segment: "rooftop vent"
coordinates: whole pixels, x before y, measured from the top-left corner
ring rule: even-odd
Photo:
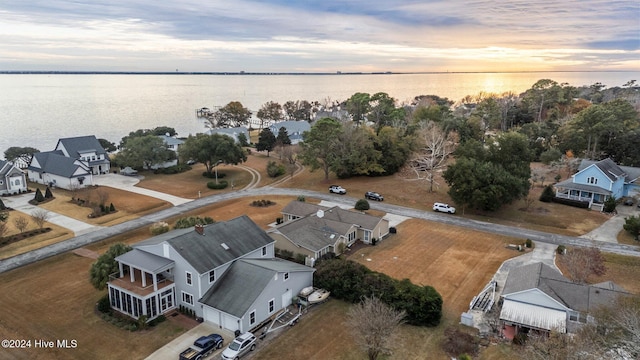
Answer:
[[[316,215],[317,215],[318,218],[323,218],[324,216],[324,211],[322,210],[318,210]]]
[[[228,245],[225,243],[221,243],[221,247],[222,245],[223,249],[228,250],[230,249]]]
[[[201,224],[196,224],[194,227],[195,230],[198,234],[203,235],[204,235],[204,226]]]

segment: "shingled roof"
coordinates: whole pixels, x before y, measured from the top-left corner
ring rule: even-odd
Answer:
[[[32,156],[40,167],[30,166],[27,169],[41,173],[48,173],[57,175],[68,178],[75,176],[82,176],[89,175],[89,169],[82,164],[76,161],[76,159],[64,156],[63,152],[59,150],[54,151],[36,153]],[[83,170],[79,175],[78,169]]]
[[[68,153],[68,156],[76,159],[80,157],[82,153],[90,152],[94,152],[97,154],[106,154],[106,152],[97,139],[93,134],[89,136],[85,136],[65,138],[59,139],[58,145],[62,144],[64,148]],[[58,149],[58,146],[55,147]]]
[[[228,221],[205,225],[201,234],[192,228],[172,231],[138,243],[136,247],[167,242],[190,264],[201,274],[234,260],[274,242],[270,237],[247,216],[245,215]]]
[[[242,317],[265,289],[272,280],[275,274],[284,272],[311,271],[315,271],[314,269],[303,265],[281,259],[273,258],[271,259],[240,259],[233,263],[228,270],[203,296],[199,301],[200,302],[234,316],[238,317]]]
[[[625,177],[625,182],[629,183],[634,181],[640,178],[640,168],[635,167],[623,166],[617,165],[611,158],[607,158],[602,160],[598,161],[583,159],[579,165],[578,170],[581,171],[590,166],[593,165],[599,168],[610,180],[614,181],[620,177]]]

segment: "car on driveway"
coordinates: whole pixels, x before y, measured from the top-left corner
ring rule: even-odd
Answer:
[[[634,202],[633,203],[633,199],[627,198],[629,199],[625,199],[623,203],[626,206],[632,206]]]
[[[379,201],[383,201],[384,200],[383,196],[376,192],[368,191],[365,194],[365,198],[371,200]]]
[[[254,350],[256,346],[256,337],[252,333],[248,332],[243,334],[242,334],[234,339],[223,352],[221,356],[222,359],[227,360],[237,359],[249,352]]]
[[[433,206],[433,210],[439,212],[446,212],[452,214],[454,214],[456,210],[454,207],[449,206],[449,205],[444,203],[440,203],[436,202]]]
[[[339,194],[343,195],[346,194],[346,189],[345,189],[338,185],[331,185],[329,188],[329,192],[332,193]]]

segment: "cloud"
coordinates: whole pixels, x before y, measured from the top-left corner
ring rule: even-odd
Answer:
[[[640,2],[632,1],[567,0],[558,2],[513,0],[507,1],[471,0],[383,1],[368,0],[328,1],[249,0],[225,1],[175,0],[171,2],[144,0],[115,0],[101,3],[85,0],[22,0],[0,4],[4,26],[0,30],[0,69],[57,69],[98,70],[165,71],[176,67],[190,71],[322,71],[456,71],[508,69],[517,70],[583,70],[600,69],[608,60],[615,69],[640,70],[638,58]]]

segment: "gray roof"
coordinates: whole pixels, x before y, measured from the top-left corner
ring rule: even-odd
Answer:
[[[36,153],[33,155],[40,167],[29,166],[28,169],[37,172],[44,173],[44,172],[68,178],[73,177],[76,172],[79,168],[84,170],[84,173],[76,176],[90,175],[88,169],[84,166],[75,163],[76,159],[67,157],[59,150],[55,151],[43,152]]]
[[[276,136],[278,133],[280,128],[283,127],[286,129],[289,136],[296,135],[301,135],[306,131],[310,131],[311,127],[308,121],[283,121],[271,125],[269,128]]]
[[[70,157],[79,158],[81,153],[93,151],[97,154],[106,154],[106,152],[97,139],[93,134],[89,136],[85,136],[66,138],[59,139],[58,144],[62,144],[68,152]]]
[[[157,236],[139,243],[136,245],[147,245],[167,242],[192,266],[201,274],[205,273],[222,265],[230,262],[260,248],[274,242],[270,237],[247,216],[245,215],[228,221],[205,225],[203,235],[198,234],[193,228],[176,230]],[[223,248],[223,242],[228,249]]]
[[[346,210],[336,206],[324,212],[324,218],[351,225],[356,224],[365,229],[369,230],[373,230],[383,219],[378,217],[355,211]]]
[[[595,285],[585,285],[574,283],[565,278],[561,273],[545,264],[538,262],[513,269],[509,272],[502,295],[506,295],[525,290],[537,288],[569,308],[574,310],[588,312],[596,307],[612,301],[618,296],[622,294],[628,294],[619,286],[612,283],[602,283]]]
[[[160,138],[163,139],[164,143],[169,146],[170,145],[182,145],[184,142],[185,141],[174,137],[173,137],[165,135],[159,135]]]
[[[4,175],[8,174],[14,169],[18,172],[22,173],[22,171],[14,165],[15,164],[9,161],[1,160],[0,160],[0,175]]]
[[[317,213],[318,210],[326,211],[330,208],[323,206],[306,202],[294,200],[287,204],[280,213],[288,214],[300,217],[305,217]]]
[[[632,182],[640,177],[640,168],[636,167],[622,166],[617,165],[612,159],[608,158],[599,161],[589,160],[583,159],[579,165],[578,170],[581,171],[590,166],[594,165],[604,172],[609,179],[614,180],[618,177],[624,176],[626,182]]]
[[[156,273],[161,272],[174,265],[174,261],[173,260],[160,256],[138,249],[134,249],[115,258],[118,262],[136,267],[150,273]]]
[[[314,271],[314,269],[306,266],[281,259],[240,259],[232,264],[222,277],[211,287],[199,301],[200,302],[219,310],[237,317],[242,317],[265,289],[273,279],[275,274],[281,272]]]
[[[568,189],[572,189],[589,192],[610,195],[613,193],[608,190],[598,186],[588,184],[574,183],[572,178],[563,181],[554,185],[555,187],[559,188]]]

